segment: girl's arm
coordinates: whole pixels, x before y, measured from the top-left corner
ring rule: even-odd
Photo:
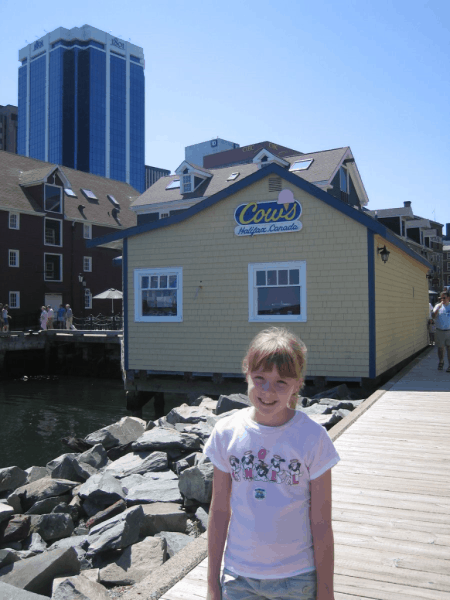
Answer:
[[[310,484],[311,494],[311,508],[310,513],[314,552],[314,557],[317,576],[317,600],[334,600],[333,576],[334,574],[334,541],[332,527],[331,472],[331,468],[322,475],[316,479],[312,480]]]
[[[214,466],[213,486],[212,499],[210,507],[208,526],[208,591],[207,600],[221,600],[220,577],[220,572],[222,559],[227,535],[229,522],[231,514],[230,503],[232,481],[230,474],[222,471]]]

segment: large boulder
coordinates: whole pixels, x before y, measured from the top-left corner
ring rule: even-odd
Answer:
[[[30,534],[30,517],[25,515],[16,515],[7,522],[4,522],[0,527],[0,542],[3,546],[13,542],[24,540]]]
[[[47,545],[41,536],[37,533],[32,533],[24,540],[22,545],[24,550],[27,550],[35,553],[36,554],[43,552],[47,549]]]
[[[48,472],[46,468],[47,467],[36,466],[32,466],[25,470],[27,474],[27,479],[26,483],[31,483],[39,479],[46,477],[48,477]]]
[[[127,444],[136,440],[140,437],[145,430],[146,422],[139,418],[126,416],[122,418],[120,421],[96,431],[86,436],[85,441],[93,445],[100,443],[107,449],[120,445]]]
[[[21,559],[17,552],[9,548],[5,548],[7,549],[0,549],[0,569]]]
[[[71,577],[59,578],[53,587],[52,600],[110,600],[110,597],[104,587],[100,584],[87,577],[83,573],[77,576]]]
[[[144,452],[132,452],[112,462],[105,468],[104,472],[112,475],[117,478],[123,478],[135,474],[142,474],[148,472],[165,471],[169,468],[167,453],[161,452],[146,451]]]
[[[71,452],[60,456],[47,463],[46,467],[50,476],[55,479],[62,479],[79,482],[85,479],[79,476],[74,467],[74,460],[77,456]]]
[[[204,407],[190,406],[187,404],[182,404],[182,405],[174,408],[167,414],[166,419],[167,422],[173,425],[178,423],[187,424],[192,424],[202,422],[206,422],[208,416],[212,415],[212,411]]]
[[[71,501],[71,496],[67,494],[62,494],[64,495],[46,498],[35,503],[31,507],[25,514],[30,515],[40,515],[47,514],[51,513],[54,509],[56,507],[63,502],[63,503],[67,503]]]
[[[152,537],[147,537],[144,541],[135,544],[125,549],[121,556],[112,563],[100,570],[99,575],[99,581],[107,586],[132,585],[141,581],[152,573],[152,571],[162,565],[164,562],[166,551],[166,544],[165,539],[160,539]]]
[[[250,401],[247,395],[238,393],[240,394],[220,395],[216,408],[215,414],[218,415],[228,412],[232,410],[245,408],[251,405]]]
[[[193,424],[187,424],[177,423],[175,426],[177,430],[183,433],[192,434],[198,436],[204,444],[208,440],[213,430],[213,426],[205,422],[200,422]]]
[[[113,504],[119,500],[125,497],[120,482],[112,475],[108,473],[99,473],[89,478],[81,487],[78,491],[78,494],[82,500],[88,500],[102,509],[103,509]]]
[[[151,478],[148,473],[147,476],[135,475],[122,479],[123,489],[126,495],[126,500],[128,505],[144,504],[158,502],[182,503],[182,497],[178,485],[178,480],[175,474],[170,471],[159,474],[164,476],[157,479]]]
[[[55,577],[66,575],[78,575],[80,571],[80,567],[76,552],[72,547],[67,549],[58,549],[44,552],[26,560],[21,560],[0,569],[0,582],[12,585],[18,588],[47,596],[51,595],[52,582]]]
[[[30,533],[37,533],[47,542],[68,537],[74,532],[74,525],[70,515],[61,513],[51,513],[53,514],[37,515],[30,515],[31,522]]]
[[[162,531],[167,531],[185,533],[187,528],[188,516],[186,512],[182,510],[180,504],[167,502],[157,502],[142,506],[144,515],[141,525],[140,534],[143,537],[151,536]]]
[[[181,550],[187,545],[192,542],[194,538],[182,533],[174,532],[170,532],[164,531],[155,535],[155,538],[159,538],[164,539],[167,545],[167,554],[169,558],[172,558],[175,554]]]
[[[3,600],[48,600],[49,597],[38,594],[20,589],[14,586],[4,583],[0,582],[0,598]]]
[[[14,507],[14,502],[18,500],[24,512],[27,511],[37,502],[43,499],[62,495],[73,489],[78,483],[71,481],[54,479],[46,477],[20,487],[16,489],[13,493],[8,496],[8,503]]]
[[[73,467],[77,474],[81,477],[83,481],[87,479],[91,476],[97,473],[97,472],[108,464],[108,456],[106,450],[102,444],[96,444],[95,446],[73,458]]]
[[[14,490],[19,487],[25,484],[27,480],[27,473],[18,467],[16,466],[9,467],[0,469],[0,492],[5,491]]]
[[[149,431],[147,431],[132,444],[132,449],[137,452],[148,451],[159,451],[180,450],[186,452],[191,452],[201,448],[201,440],[196,436],[178,432],[175,428],[171,429],[164,427],[157,427]]]
[[[195,500],[201,503],[208,503],[211,501],[212,493],[212,484],[214,468],[211,463],[206,463],[186,469],[180,473],[179,480],[179,487],[180,491],[186,498]]]
[[[89,544],[87,555],[92,556],[110,550],[116,550],[124,548],[137,542],[139,538],[139,534],[141,523],[143,519],[143,511],[141,506],[136,506],[128,509],[122,513],[92,528],[89,533],[87,540]]]
[[[4,521],[9,519],[15,512],[13,507],[7,504],[1,503],[0,504],[0,523]]]

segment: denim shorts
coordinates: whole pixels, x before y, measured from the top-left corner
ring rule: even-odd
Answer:
[[[316,600],[317,587],[316,576],[316,571],[312,571],[298,575],[285,578],[275,579],[257,579],[249,578],[235,574],[228,570],[224,569],[221,582],[222,586],[222,600],[255,600],[259,599],[276,600]]]

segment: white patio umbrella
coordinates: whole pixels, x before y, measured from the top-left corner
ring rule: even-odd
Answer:
[[[114,300],[117,299],[122,299],[124,294],[120,291],[113,288],[111,288],[101,293],[94,296],[93,295],[93,299],[111,299],[112,301],[112,312],[114,315]]]

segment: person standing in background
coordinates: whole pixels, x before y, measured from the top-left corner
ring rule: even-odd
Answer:
[[[447,372],[450,372],[450,297],[447,290],[442,290],[440,297],[440,301],[434,308],[430,317],[434,320],[436,326],[435,341],[438,348],[438,355],[439,359],[438,370],[443,370],[444,364],[444,350],[446,347],[447,353],[448,365]]]
[[[63,304],[60,304],[60,306],[57,312],[57,317],[58,329],[64,329],[65,324],[66,312],[65,308],[64,308]]]
[[[47,325],[47,329],[53,329],[54,312],[52,306],[50,305],[47,306],[48,320]]]
[[[47,328],[48,315],[47,311],[46,306],[42,306],[41,308],[40,321],[40,326],[42,330],[46,330]]]
[[[71,308],[69,304],[66,304],[66,311],[65,315],[66,325],[66,329],[72,329],[73,323],[73,313]]]

